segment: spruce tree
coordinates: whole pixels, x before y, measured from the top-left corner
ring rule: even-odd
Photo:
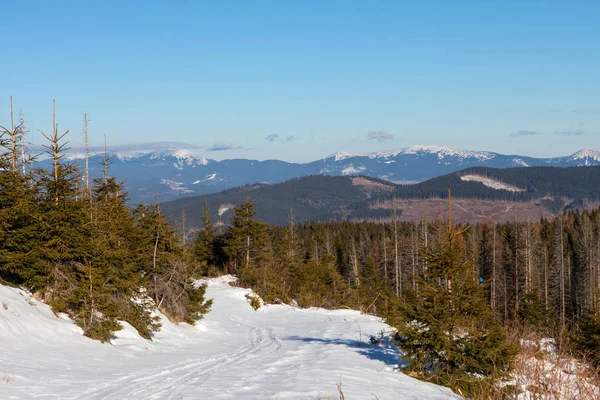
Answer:
[[[258,288],[262,288],[263,292],[266,292],[267,280],[267,263],[269,256],[269,247],[270,241],[268,235],[266,223],[254,219],[255,214],[253,202],[248,198],[246,202],[241,204],[235,208],[231,226],[228,231],[225,240],[225,251],[233,265],[233,269],[240,280],[240,284]]]
[[[406,322],[398,328],[399,343],[405,354],[403,358],[407,363],[405,371],[420,378],[455,388],[466,394],[471,394],[483,380],[501,378],[510,368],[517,349],[507,341],[504,330],[495,319],[491,309],[486,302],[484,290],[477,276],[473,275],[474,268],[472,257],[466,253],[463,237],[464,229],[459,229],[450,225],[437,229],[438,237],[428,248],[423,250],[422,259],[427,267],[419,279],[419,294],[403,307]]]
[[[217,244],[216,229],[207,205],[205,208],[204,214],[200,219],[202,223],[202,227],[198,233],[194,243],[194,252],[199,262],[203,263],[205,267],[204,269],[207,270],[211,267],[215,268],[216,260],[215,249]]]
[[[11,169],[10,153],[7,148],[10,143],[0,133],[0,281],[8,284],[19,285],[25,284],[35,277],[35,270],[32,266],[34,260],[32,254],[37,245],[37,233],[35,229],[35,224],[38,219],[36,195],[36,189],[32,182],[31,174],[23,174]]]
[[[276,281],[273,285],[274,289],[277,293],[277,297],[284,302],[288,302],[290,290],[294,290],[294,276],[297,276],[299,268],[301,268],[302,257],[301,246],[298,237],[297,228],[292,213],[290,213],[290,220],[286,227],[279,229],[271,229],[271,240],[273,244],[275,268],[276,273],[274,277]]]
[[[88,272],[86,286],[89,286],[89,297],[94,300],[95,307],[102,312],[106,321],[89,320],[97,322],[96,326],[87,324],[92,333],[104,340],[109,336],[113,327],[109,320],[121,319],[131,324],[143,337],[147,338],[160,327],[156,317],[152,316],[155,306],[149,300],[144,290],[144,270],[137,257],[138,251],[135,240],[136,234],[135,222],[126,204],[127,196],[122,183],[111,177],[104,176],[103,178],[95,179],[92,196],[90,215],[92,230],[92,250],[87,261]]]
[[[600,368],[600,315],[591,313],[583,318],[578,331],[573,334],[573,348],[579,355],[590,361],[595,368]]]
[[[169,224],[160,211],[160,207],[140,205],[134,212],[136,220],[139,261],[142,266],[142,273],[148,294],[163,313],[176,322],[184,321],[192,324],[203,316],[210,308],[212,300],[205,300],[206,285],[198,285],[195,280],[201,276],[203,268],[201,263],[197,259],[191,246],[180,246],[180,241],[173,227]]]

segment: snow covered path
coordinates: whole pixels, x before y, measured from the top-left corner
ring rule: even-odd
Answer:
[[[254,312],[244,297],[250,290],[229,287],[227,276],[209,281],[208,297],[214,298],[213,310],[196,326],[175,325],[166,320],[152,342],[140,338],[132,328],[127,326],[110,345],[98,343],[82,336],[80,330],[70,320],[56,317],[45,305],[14,289],[0,286],[0,399],[52,398],[59,399],[303,399],[312,400],[338,397],[336,385],[341,380],[346,399],[441,399],[458,398],[449,389],[417,381],[395,370],[399,353],[391,344],[369,345],[369,336],[390,328],[377,318],[349,310],[298,309],[280,305],[263,307]]]

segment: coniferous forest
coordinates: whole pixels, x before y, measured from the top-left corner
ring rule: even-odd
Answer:
[[[557,344],[597,363],[600,353],[600,210],[564,213],[552,219],[498,224],[455,225],[449,220],[398,222],[396,216],[386,223],[364,222],[295,223],[292,211],[287,226],[270,226],[255,218],[254,206],[250,198],[236,207],[228,227],[216,226],[207,207],[198,230],[191,234],[182,226],[172,226],[161,214],[160,205],[127,206],[123,184],[110,176],[110,158],[106,153],[102,161],[103,176],[90,182],[87,169],[82,171],[65,157],[67,132],[61,133],[55,121],[51,133],[45,133],[47,156],[53,161],[51,170],[38,169],[23,148],[24,125],[12,123],[1,135],[0,182],[0,283],[27,288],[58,312],[66,313],[92,338],[107,342],[120,327],[118,320],[129,322],[145,339],[161,327],[153,311],[160,310],[172,320],[193,323],[209,311],[212,301],[205,298],[206,286],[195,284],[198,277],[233,273],[241,286],[250,287],[261,297],[250,299],[257,309],[263,302],[295,304],[302,307],[351,308],[382,317],[398,331],[393,338],[404,352],[404,371],[413,376],[451,387],[472,396],[507,376],[518,352],[518,342],[508,336],[516,328],[556,339]]]
[[[242,286],[250,286],[268,303],[285,303],[330,308],[348,307],[381,316],[398,330],[395,340],[405,353],[406,372],[418,377],[452,387],[473,397],[507,375],[518,351],[518,340],[508,333],[516,332],[554,338],[561,349],[597,362],[600,351],[600,320],[598,316],[600,295],[600,210],[566,213],[549,220],[459,226],[447,221],[386,222],[340,222],[295,224],[291,214],[288,227],[269,226],[254,219],[253,202],[249,200],[235,208],[231,226],[219,234],[207,209],[195,242],[196,256],[214,273],[234,273]]]
[[[81,171],[65,157],[67,132],[61,133],[55,121],[50,133],[42,132],[47,141],[45,155],[53,161],[51,170],[35,168],[31,158],[25,156],[23,145],[24,125],[11,119],[11,126],[4,128],[1,136],[0,181],[0,282],[27,288],[48,303],[56,313],[63,312],[71,316],[89,337],[103,341],[109,340],[115,330],[122,329],[117,320],[129,322],[146,339],[161,326],[153,312],[157,308],[173,320],[193,323],[210,309],[211,300],[204,300],[205,286],[195,286],[194,279],[202,275],[204,266],[195,258],[191,247],[183,245],[173,229],[162,216],[159,206],[140,205],[132,210],[126,204],[127,197],[122,184],[109,175],[111,159],[107,155],[102,159],[104,175],[90,183],[88,171]]]

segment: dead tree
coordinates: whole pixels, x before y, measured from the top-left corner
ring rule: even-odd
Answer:
[[[11,171],[15,172],[18,171],[19,165],[19,160],[21,157],[21,144],[23,140],[23,123],[15,124],[14,115],[13,100],[11,95],[10,97],[10,123],[11,121],[10,129],[2,126],[0,126],[1,131],[1,136],[8,136],[9,147],[10,149],[9,163]]]
[[[396,297],[399,298],[402,287],[401,269],[400,262],[398,240],[397,214],[397,206],[396,197],[393,200],[393,208],[394,230],[395,256],[395,283]]]
[[[51,156],[53,163],[53,174],[55,190],[55,202],[58,206],[60,194],[58,189],[60,180],[59,172],[60,170],[60,163],[64,157],[65,146],[69,143],[67,142],[60,144],[60,141],[68,134],[68,130],[59,135],[58,130],[58,125],[56,122],[56,101],[53,99],[53,131],[51,135],[46,135],[43,131],[39,130],[39,132],[51,143],[48,145],[42,145],[48,150],[48,154]]]

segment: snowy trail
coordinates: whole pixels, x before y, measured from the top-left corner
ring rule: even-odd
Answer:
[[[230,287],[225,277],[209,281],[208,296],[214,299],[213,309],[197,326],[175,325],[166,320],[152,343],[141,338],[127,324],[112,345],[97,343],[82,336],[80,331],[70,320],[55,317],[47,307],[14,289],[0,286],[0,300],[4,306],[0,310],[0,399],[52,398],[59,399],[301,399],[313,400],[337,395],[336,384],[341,381],[346,399],[441,399],[458,398],[449,389],[417,381],[396,371],[398,350],[388,342],[377,346],[368,344],[369,336],[390,328],[378,318],[349,310],[297,309],[280,305],[263,307],[257,311],[252,310],[244,296],[249,290]]]

